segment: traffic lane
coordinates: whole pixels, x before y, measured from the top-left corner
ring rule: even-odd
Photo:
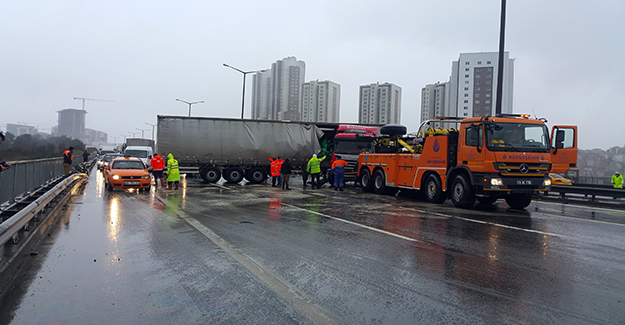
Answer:
[[[189,194],[192,209],[185,210],[256,260],[261,260],[273,270],[280,270],[280,277],[293,278],[289,283],[313,282],[317,288],[324,288],[328,279],[342,279],[331,282],[340,288],[359,288],[363,283],[351,283],[356,279],[373,279],[365,285],[377,287],[374,283],[380,283],[389,288],[397,288],[397,282],[404,283],[401,279],[387,277],[386,267],[398,267],[415,277],[435,279],[437,287],[453,286],[462,291],[467,304],[452,304],[455,313],[444,312],[448,315],[462,315],[463,320],[475,313],[487,321],[515,319],[520,322],[535,319],[543,323],[558,319],[581,322],[623,318],[622,312],[603,314],[616,308],[620,293],[606,288],[593,289],[587,281],[605,285],[615,279],[613,275],[606,277],[585,266],[580,268],[575,252],[559,249],[561,239],[558,234],[546,232],[541,222],[534,222],[530,211],[515,212],[498,205],[461,211],[448,205],[435,205],[390,197],[348,191],[339,193],[327,190],[287,191],[261,186],[222,186],[218,189],[201,184],[197,195]],[[368,311],[374,316],[409,320],[416,316],[409,312],[390,312],[378,307],[379,298],[367,302],[366,294],[352,296],[349,290],[332,290],[332,295],[339,295],[344,303],[334,303],[322,306],[323,310],[332,309],[332,315],[350,315],[344,319],[351,320]],[[412,301],[424,301],[419,293],[427,290],[400,285],[400,289],[375,293],[398,306],[406,303],[396,301],[397,293],[413,292]],[[448,307],[449,298],[457,293],[441,288],[439,305],[429,306],[428,310],[442,310]],[[328,299],[324,290],[305,287],[299,289],[314,301]],[[359,227],[350,231],[351,224],[335,223],[339,219],[354,222],[387,232],[374,236],[369,229]],[[408,237],[409,252],[389,244],[399,237]],[[309,273],[329,272],[322,267],[338,262],[330,268],[336,270],[320,278]],[[292,273],[293,265],[308,271]],[[583,290],[581,295],[570,294],[569,290]],[[354,310],[347,307],[357,303],[363,306]],[[366,240],[362,238],[365,234],[376,239]],[[312,236],[315,240],[309,239],[300,244],[301,240]],[[372,264],[360,266],[363,260]],[[396,266],[406,261],[413,264]],[[585,259],[590,252],[582,252]],[[519,306],[525,311],[519,314]]]
[[[73,199],[64,215],[60,216],[57,230],[38,247],[39,254],[26,263],[26,273],[19,274],[9,289],[4,292],[0,309],[0,323],[47,324],[87,324],[91,323],[144,324],[201,323],[248,324],[306,324],[310,321],[217,246],[179,217],[175,209],[168,206],[181,204],[184,200],[182,191],[168,195],[163,201],[153,193],[141,193],[125,191],[105,192],[100,173],[93,173],[85,191]]]

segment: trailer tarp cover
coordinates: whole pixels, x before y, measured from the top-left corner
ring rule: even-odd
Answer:
[[[171,152],[180,163],[195,163],[234,164],[241,163],[252,164],[256,161],[266,165],[269,157],[279,157],[299,160],[310,157],[314,153],[319,153],[321,149],[318,140],[323,134],[316,125],[297,122],[266,121],[184,117],[158,116],[158,130],[157,137],[158,153],[165,157]]]

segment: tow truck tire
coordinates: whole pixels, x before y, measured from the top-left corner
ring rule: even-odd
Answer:
[[[454,178],[451,188],[452,192],[451,195],[451,199],[453,203],[456,207],[463,208],[469,208],[473,206],[475,202],[475,194],[472,187],[463,175],[459,175]]]
[[[267,177],[267,173],[265,171],[262,167],[255,167],[246,172],[245,178],[252,184],[257,184],[261,183],[265,181]]]
[[[365,192],[372,192],[372,178],[370,173],[368,169],[364,169],[362,173],[361,174],[361,187],[364,193]]]
[[[403,125],[395,124],[389,124],[382,126],[380,129],[380,134],[389,135],[393,136],[394,135],[405,135],[407,132],[407,127]]]
[[[446,198],[442,190],[441,182],[438,177],[431,173],[426,179],[423,187],[424,195],[427,201],[433,203],[443,203],[446,199]]]
[[[242,181],[244,177],[244,172],[242,168],[238,167],[230,167],[225,171],[224,176],[224,177],[228,183],[238,183]]]
[[[485,205],[490,205],[496,202],[498,198],[498,197],[493,196],[490,196],[486,197],[478,197],[476,198],[479,203]]]
[[[506,196],[505,200],[509,207],[513,209],[521,210],[527,207],[531,202],[531,196],[526,194],[513,194]]]
[[[200,171],[200,175],[203,180],[208,183],[215,183],[219,181],[221,177],[221,172],[218,167],[212,166],[207,166]]]

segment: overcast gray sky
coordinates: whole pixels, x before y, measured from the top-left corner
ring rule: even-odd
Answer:
[[[330,80],[341,84],[341,122],[357,122],[358,90],[360,85],[388,81],[402,87],[402,122],[412,132],[419,126],[421,88],[426,84],[449,80],[452,62],[462,53],[498,51],[500,0],[419,1],[415,0],[251,1],[113,1],[16,1],[0,0],[0,129],[5,129],[7,123],[25,123],[43,128],[46,133],[57,121],[57,110],[82,107],[76,97],[115,100],[111,102],[86,101],[86,127],[108,132],[110,140],[146,128],[145,137],[151,137],[151,127],[144,123],[156,124],[156,115],[188,115],[188,106],[174,100],[205,101],[192,107],[192,116],[239,118],[241,107],[242,75],[221,65],[225,63],[246,71],[270,68],[272,62],[291,56],[306,62],[306,80]],[[572,124],[580,126],[580,149],[608,148],[625,144],[625,0],[524,0],[507,2],[506,50],[515,61],[514,113],[534,113],[549,120],[549,124]],[[245,117],[250,118],[251,94],[247,87]],[[252,77],[248,75],[247,86],[252,86]]]

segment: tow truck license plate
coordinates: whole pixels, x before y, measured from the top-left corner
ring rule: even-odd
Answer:
[[[533,183],[529,180],[517,180],[517,185],[530,185]]]
[[[125,181],[125,185],[138,185],[141,183],[138,181]]]

